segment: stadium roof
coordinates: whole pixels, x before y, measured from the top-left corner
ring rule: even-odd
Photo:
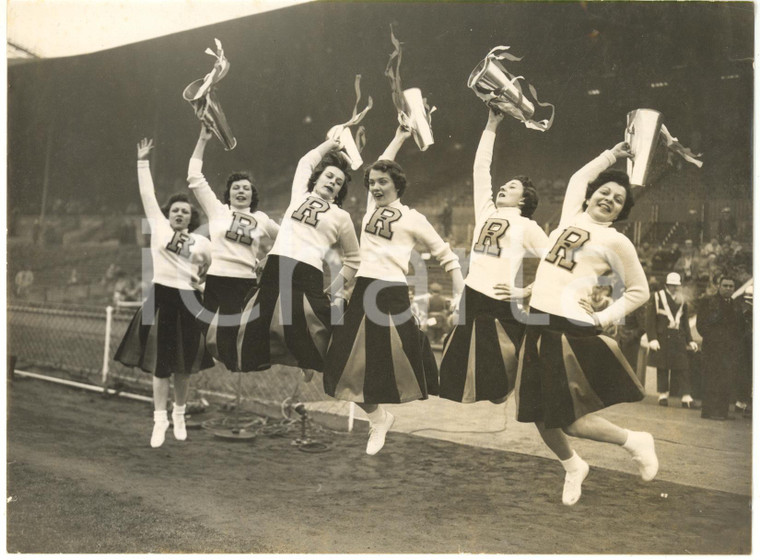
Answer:
[[[7,0],[7,56],[9,63],[20,62],[25,59],[62,57],[91,53],[224,21],[303,3],[307,0],[54,0]]]

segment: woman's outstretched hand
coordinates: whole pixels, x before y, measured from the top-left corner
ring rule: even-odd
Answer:
[[[153,148],[153,139],[143,138],[137,145],[137,160],[144,160],[148,158],[150,152]]]

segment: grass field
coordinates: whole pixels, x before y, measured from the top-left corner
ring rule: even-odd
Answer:
[[[163,448],[151,449],[148,444],[152,421],[150,404],[112,398],[35,380],[15,378],[8,390],[7,552],[31,553],[267,552],[276,553],[482,553],[745,554],[751,551],[751,514],[749,497],[655,480],[647,484],[628,474],[596,468],[584,485],[583,501],[571,508],[560,505],[561,468],[557,462],[533,456],[428,439],[392,432],[382,453],[370,458],[363,452],[367,433],[314,432],[313,436],[330,443],[330,450],[320,454],[302,453],[290,442],[299,435],[296,430],[277,437],[261,434],[252,442],[232,442],[216,438],[205,430],[192,430],[187,442],[176,442],[169,433]]]

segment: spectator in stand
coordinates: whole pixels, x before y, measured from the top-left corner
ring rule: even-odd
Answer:
[[[710,252],[705,259],[700,259],[697,266],[697,279],[701,282],[706,283],[708,287],[714,284],[720,274],[720,268],[718,264],[718,257],[716,252]]]
[[[25,269],[18,272],[15,277],[15,281],[16,295],[20,298],[27,298],[30,289],[34,282],[34,275],[32,271]]]
[[[642,266],[646,271],[650,271],[652,266],[652,260],[654,253],[654,248],[649,244],[651,243],[645,241],[641,246],[637,247],[637,252]]]
[[[116,306],[123,302],[138,302],[142,300],[141,295],[142,289],[138,278],[128,276],[125,272],[119,271],[114,285],[113,302]]]
[[[440,216],[440,221],[442,229],[442,237],[446,238],[451,235],[452,220],[453,210],[448,197],[444,201],[443,207]]]
[[[737,229],[736,222],[730,207],[724,207],[721,211],[718,223],[717,230],[718,237],[722,239],[727,235],[731,236],[736,235]]]
[[[730,237],[728,242],[724,240],[721,246],[721,250],[717,260],[717,264],[722,268],[726,270],[733,266],[734,262],[734,253],[731,247]]]
[[[741,244],[734,240],[731,235],[726,235],[723,239],[724,247],[726,244],[729,246],[732,256],[735,256],[741,252],[742,248]]]
[[[682,396],[681,401],[683,408],[695,408],[691,394],[691,384],[687,351],[695,351],[699,348],[692,339],[688,321],[688,307],[681,293],[681,280],[678,273],[672,272],[667,275],[665,289],[654,292],[649,302],[646,327],[650,350],[649,357],[649,366],[657,368],[657,388],[660,406],[668,406],[671,384],[677,383]]]
[[[101,284],[108,286],[109,285],[116,281],[120,273],[122,273],[122,269],[115,263],[111,263],[104,274],[103,278],[101,280]]]
[[[674,243],[668,249],[664,245],[659,248],[652,257],[652,268],[656,271],[661,271],[672,270],[675,264],[682,254],[677,243]]]
[[[698,258],[691,239],[685,239],[683,250],[680,257],[676,262],[673,269],[681,276],[683,283],[690,283],[696,279],[697,275],[697,270]]]
[[[420,308],[425,310],[427,332],[432,343],[436,344],[441,342],[444,334],[448,326],[448,318],[450,314],[450,301],[441,294],[442,287],[438,282],[433,282],[429,287],[429,293],[415,297],[415,302]]]
[[[737,374],[741,375],[744,359],[746,327],[741,301],[730,298],[735,290],[735,283],[732,277],[724,276],[719,281],[717,294],[702,299],[697,316],[697,328],[702,338],[704,391],[701,418],[724,421],[729,418],[729,405],[732,391],[735,385]]]
[[[701,250],[701,256],[706,257],[711,253],[719,254],[721,249],[720,244],[717,237],[712,237],[708,243],[703,246]]]

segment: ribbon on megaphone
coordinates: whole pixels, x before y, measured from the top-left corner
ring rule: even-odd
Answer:
[[[674,153],[680,155],[684,159],[700,168],[702,167],[703,162],[697,159],[703,155],[701,154],[695,154],[688,148],[682,145],[676,138],[671,135],[664,124],[661,127],[661,135],[670,153]]]
[[[373,101],[371,96],[368,96],[368,102],[364,109],[359,113],[358,108],[361,97],[361,86],[360,88],[361,75],[357,74],[355,77],[355,82],[354,84],[356,96],[356,100],[351,118],[340,126],[345,127],[349,127],[360,123],[373,105]]]
[[[221,42],[216,38],[214,39],[217,51],[215,52],[208,48],[203,52],[216,58],[217,60],[211,72],[206,75],[203,80],[203,84],[199,88],[192,100],[195,101],[206,95],[212,86],[216,84],[224,78],[229,70],[229,63],[224,54]]]
[[[396,38],[391,23],[391,39],[394,49],[389,58],[384,74],[389,80],[391,86],[392,100],[397,110],[399,123],[403,127],[407,129],[411,129],[410,110],[403,95],[403,90],[401,85],[400,68],[403,50],[401,42]],[[435,105],[431,108],[428,104],[427,99],[423,97],[423,103],[425,110],[425,118],[432,134],[432,120],[431,115],[436,109]]]
[[[536,89],[522,76],[515,76],[508,71],[503,65],[498,62],[501,60],[508,60],[514,62],[522,61],[522,57],[518,57],[508,52],[510,46],[498,46],[491,49],[485,58],[490,60],[509,78],[510,82],[517,90],[519,95],[518,100],[522,100],[524,94],[519,82],[519,80],[523,80],[535,102],[540,107],[547,107],[551,108],[551,116],[547,119],[537,121],[527,118],[519,112],[515,115],[527,128],[540,131],[546,131],[552,126],[555,113],[555,108],[553,104],[546,102],[541,102],[538,98]],[[491,97],[496,98],[495,94]],[[519,106],[519,102],[515,105]]]

